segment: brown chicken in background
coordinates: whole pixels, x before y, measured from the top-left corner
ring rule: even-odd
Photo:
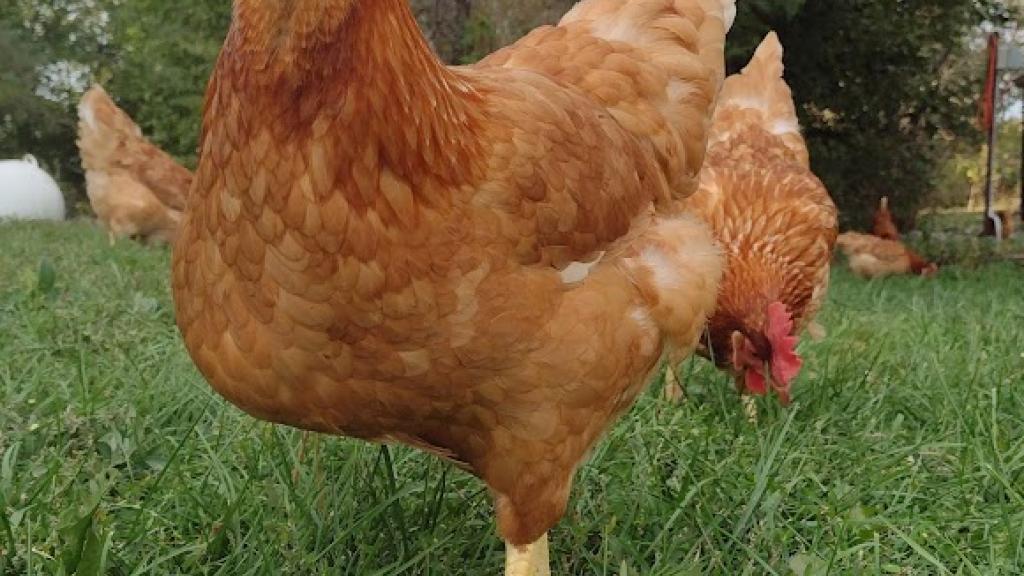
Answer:
[[[112,243],[115,237],[139,237],[148,241],[169,242],[176,238],[193,175],[171,157],[144,138],[140,128],[113,101],[100,85],[95,85],[83,95],[79,105],[79,131],[78,146],[86,175],[87,193],[93,210],[110,235]]]
[[[882,278],[895,275],[917,275],[927,277],[934,276],[938,271],[938,264],[928,262],[901,242],[883,239],[873,235],[854,232],[847,232],[838,237],[838,247],[847,256],[851,270],[858,276],[865,279]]]
[[[879,206],[874,215],[873,234],[880,238],[896,241],[901,241],[901,236],[899,230],[889,209],[889,197],[882,197],[880,201]]]
[[[702,352],[736,377],[739,391],[758,395],[775,391],[785,404],[790,400],[790,385],[802,366],[796,348],[801,331],[811,323],[825,299],[837,227],[837,211],[826,189],[810,169],[808,152],[800,131],[791,92],[784,79],[783,48],[774,32],[762,41],[746,69],[726,79],[714,117],[708,152],[697,193],[685,201],[685,209],[709,223],[726,254],[727,265],[715,314],[710,321]]]
[[[723,73],[723,37],[735,11],[732,0],[585,0],[556,26],[543,28],[474,67],[447,68],[431,53],[404,0],[236,0],[233,23],[208,90],[196,183],[174,251],[173,284],[179,327],[198,367],[220,393],[253,416],[306,429],[414,446],[455,462],[486,481],[494,497],[500,534],[508,541],[508,574],[548,574],[546,533],[563,515],[576,469],[604,432],[633,402],[665,353],[677,359],[692,353],[715,302],[723,261],[706,226],[677,212],[679,200],[694,191],[705,148],[709,116]]]

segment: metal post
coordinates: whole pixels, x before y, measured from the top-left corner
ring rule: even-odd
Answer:
[[[987,168],[985,190],[985,209],[983,235],[993,234],[998,241],[1001,237],[1001,222],[994,211],[994,196],[993,177],[995,162],[995,155],[997,116],[997,107],[999,86],[998,77],[998,56],[999,38],[998,33],[993,32],[990,36],[989,47],[990,52],[989,77],[986,81],[990,82],[987,92],[989,110],[988,135]]]

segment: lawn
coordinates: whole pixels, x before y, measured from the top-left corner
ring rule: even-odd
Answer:
[[[109,247],[105,235],[85,221],[64,225],[0,224],[0,575],[99,574],[352,575],[387,574],[474,575],[499,573],[503,555],[487,493],[475,479],[409,449],[380,447],[342,439],[310,437],[248,418],[215,395],[194,370],[177,336],[167,281],[169,251],[125,242]],[[760,400],[761,419],[750,425],[727,380],[698,361],[681,368],[690,395],[683,405],[668,405],[654,385],[600,447],[579,475],[568,515],[552,534],[555,575],[824,574],[1024,574],[1024,268],[1004,263],[947,269],[934,282],[908,278],[866,284],[837,269],[829,303],[821,319],[830,333],[826,341],[801,345],[807,362],[790,409]]]

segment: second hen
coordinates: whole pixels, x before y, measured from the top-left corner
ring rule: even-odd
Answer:
[[[233,22],[208,90],[196,181],[174,254],[173,288],[179,326],[192,359],[217,391],[253,416],[306,429],[376,441],[405,443],[450,460],[479,476],[493,493],[499,531],[507,543],[509,574],[547,573],[546,533],[564,513],[575,471],[604,432],[634,401],[665,353],[682,357],[692,352],[715,302],[722,257],[705,225],[675,212],[671,199],[691,193],[703,155],[710,110],[722,76],[724,35],[734,10],[731,0],[585,0],[564,19],[474,67],[447,68],[430,52],[405,0],[235,0]],[[559,65],[544,71],[545,54]]]
[[[124,111],[119,108],[101,86],[95,85],[83,95],[79,105],[79,134],[78,145],[86,178],[87,192],[92,208],[113,239],[117,237],[139,237],[147,240],[169,242],[176,237],[193,175],[171,157],[144,138],[140,128]]]
[[[851,270],[858,276],[865,279],[872,279],[898,275],[916,275],[926,277],[934,276],[938,271],[938,265],[928,261],[899,241],[885,239],[872,235],[854,232],[846,232],[838,237],[838,248],[847,256]]]
[[[783,47],[773,32],[766,37],[743,72],[726,79],[714,117],[708,153],[697,193],[685,202],[686,209],[708,222],[726,253],[727,263],[716,310],[710,321],[703,353],[734,375],[741,392],[763,395],[773,390],[788,404],[791,384],[803,364],[795,349],[802,330],[809,325],[824,302],[838,223],[836,208],[824,186],[809,168],[809,155],[800,131],[791,92],[783,77]]]

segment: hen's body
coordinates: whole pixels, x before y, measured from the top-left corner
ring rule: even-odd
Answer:
[[[858,276],[865,279],[882,278],[895,275],[909,275],[932,276],[938,271],[938,266],[927,261],[900,242],[881,238],[871,235],[853,232],[848,232],[839,236],[838,245],[841,251],[847,256],[851,270]]]
[[[727,78],[715,113],[708,155],[703,169],[698,192],[685,202],[686,209],[708,222],[726,254],[727,264],[716,311],[708,325],[708,353],[718,365],[742,373],[742,367],[735,366],[734,333],[750,340],[761,361],[768,364],[773,362],[768,323],[768,308],[774,303],[782,303],[792,319],[794,336],[811,322],[824,301],[829,279],[829,265],[837,232],[837,211],[825,187],[809,168],[808,154],[799,127],[790,91],[783,79],[782,48],[774,34],[769,35],[743,73]]]
[[[757,126],[737,133],[738,138],[727,145],[713,147],[708,156],[707,179],[702,181],[702,190],[692,198],[690,206],[706,217],[728,257],[717,311],[708,324],[715,349],[728,350],[727,337],[732,331],[762,323],[768,304],[780,300],[792,313],[798,331],[809,325],[820,309],[827,291],[831,256],[836,236],[836,211],[824,186],[775,136]],[[719,360],[728,362],[728,354]]]
[[[627,14],[639,5],[661,6],[655,14],[674,23],[675,55],[692,64],[684,77],[650,63],[643,43],[615,45],[631,55],[592,58],[607,41],[588,35],[588,47],[566,53],[562,77],[489,61],[472,68],[446,69],[430,54],[404,2],[396,0],[303,0],[289,6],[262,0],[237,0],[234,22],[208,92],[198,180],[175,252],[174,285],[179,324],[193,359],[218,392],[260,418],[313,430],[416,446],[460,463],[487,482],[496,498],[501,535],[517,546],[535,541],[563,514],[574,470],[614,417],[630,406],[670,342],[683,355],[691,350],[713,305],[721,264],[708,232],[692,220],[664,213],[673,181],[684,181],[700,162],[682,151],[699,148],[722,59],[721,4],[707,15],[697,0],[631,2],[592,0],[581,5],[613,7]],[[699,120],[690,132],[654,138],[615,120],[617,108],[642,107],[626,98],[661,84],[666,126],[680,108]],[[622,67],[620,99],[575,85],[568,71],[603,65]],[[581,282],[567,282],[564,273],[605,254]],[[671,96],[670,81],[702,93],[684,102]]]
[[[140,129],[110,98],[100,85],[96,85],[86,92],[79,105],[79,147],[86,175],[87,191],[93,211],[114,237],[136,236],[159,241],[172,241],[175,237],[192,180],[192,174],[168,155],[145,139]]]

